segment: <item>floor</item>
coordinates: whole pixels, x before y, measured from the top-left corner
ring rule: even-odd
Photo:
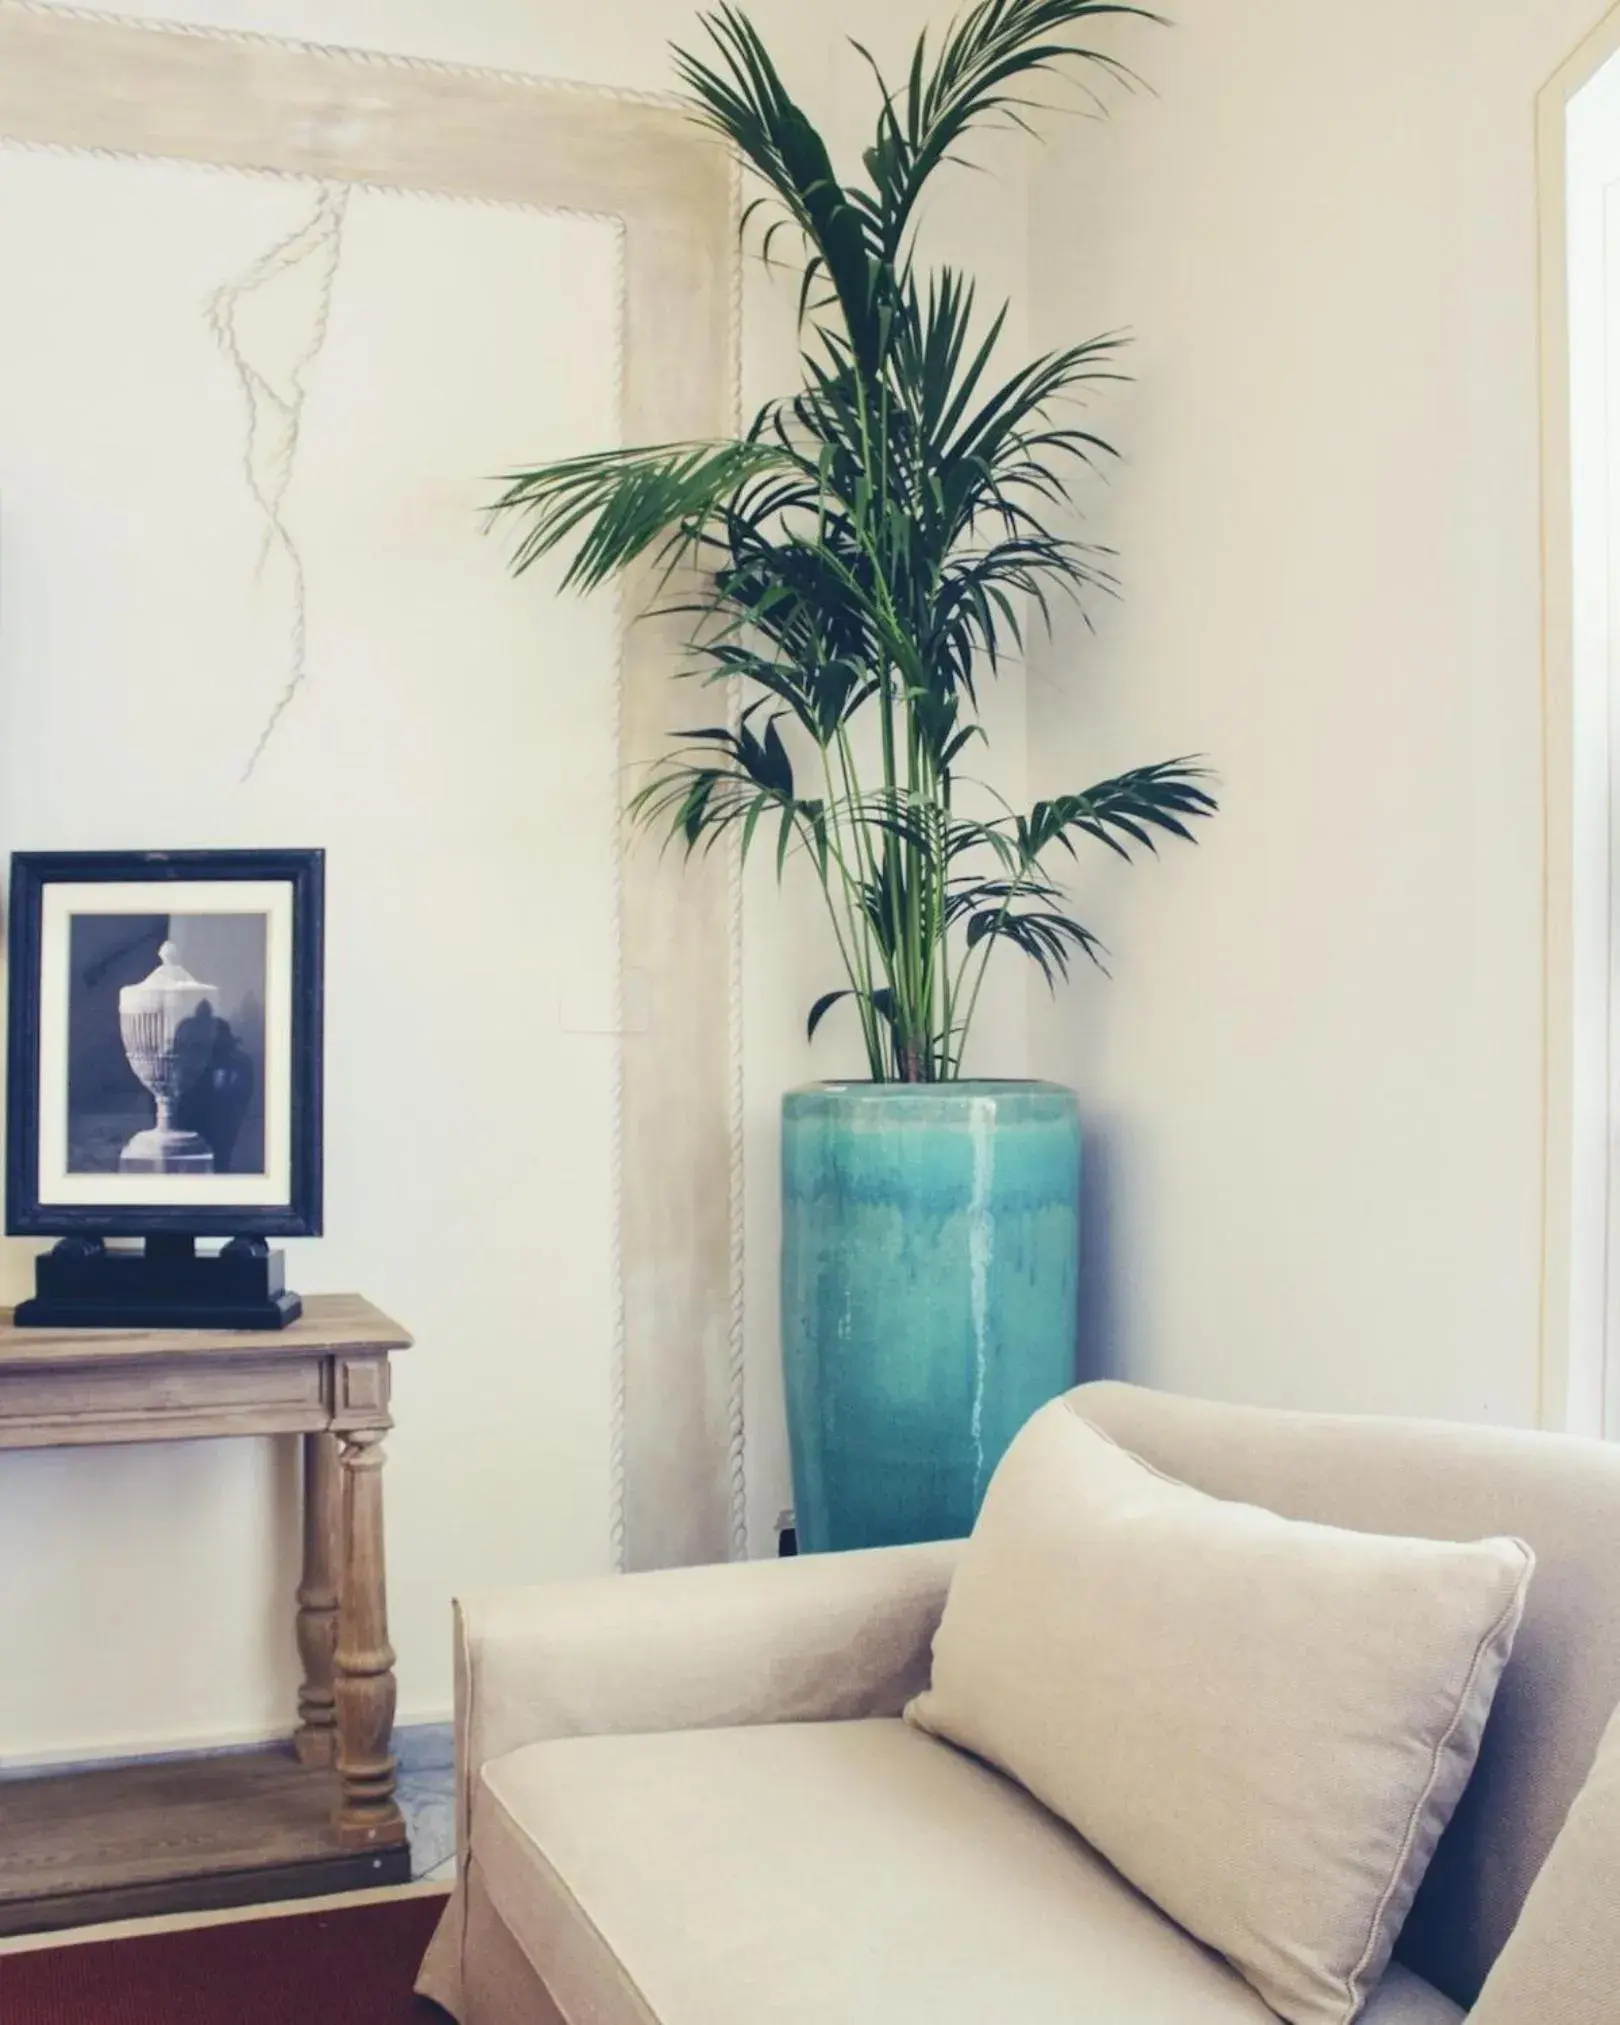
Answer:
[[[399,1765],[397,1799],[409,1827],[413,1880],[447,1884],[453,1881],[455,1844],[452,1729],[450,1724],[409,1726],[395,1731],[394,1746]]]

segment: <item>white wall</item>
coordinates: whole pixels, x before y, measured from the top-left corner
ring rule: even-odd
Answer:
[[[421,1349],[399,1360],[389,1475],[395,1623],[407,1706],[432,1691],[449,1586],[606,1565],[609,1485],[612,1043],[572,1011],[611,1003],[615,638],[612,608],[503,596],[497,557],[477,529],[478,473],[500,467],[517,407],[534,442],[564,454],[616,433],[617,236],[608,222],[366,190],[350,197],[319,369],[311,375],[285,512],[308,565],[309,681],[245,781],[242,769],[288,673],[291,577],[275,552],[254,578],[263,524],[245,480],[246,411],[203,311],[211,290],[303,222],[312,196],[298,183],[15,148],[0,152],[0,257],[16,288],[0,385],[0,547],[8,570],[0,648],[0,849],[322,843],[329,869],[326,1151],[328,1238],[292,1247],[292,1280],[306,1292],[355,1284],[420,1330]],[[287,1605],[292,1473],[286,1454],[206,1443],[160,1453],[8,1455],[0,1468],[0,1748],[22,1754],[272,1726],[292,1687]],[[301,269],[243,310],[241,343],[272,384],[305,343],[313,308]],[[26,1248],[9,1245],[3,1269],[20,1291]],[[536,355],[566,367],[534,386]]]
[[[264,1732],[290,1704],[293,1468],[285,1445],[209,1444],[192,1448],[0,1459],[0,1699],[0,1754],[65,1755]],[[448,1598],[454,1588],[601,1566],[602,1539],[591,1499],[601,1458],[588,1373],[567,1426],[538,1409],[521,1410],[522,1371],[512,1362],[515,1410],[479,1418],[458,1370],[471,1351],[446,1311],[402,1368],[388,1485],[390,1573],[404,1721],[437,1718],[449,1709]],[[808,893],[779,898],[764,866],[748,883],[744,1006],[751,1528],[754,1552],[772,1552],[774,1519],[789,1499],[775,1344],[776,1106],[783,1087],[858,1066],[847,1041],[824,1034],[812,1056],[801,1040],[804,1009],[834,974]],[[321,40],[642,90],[668,88],[667,39],[690,29],[693,10],[652,0],[612,0],[585,10],[526,0],[176,0],[136,0],[125,13]],[[927,0],[898,0],[878,11],[849,0],[808,10],[792,0],[765,0],[752,9],[795,88],[848,148],[865,137],[864,107],[846,30],[892,55],[932,11]],[[998,176],[956,178],[937,246],[978,269],[988,298],[1024,289],[1027,209],[1018,151],[994,150]],[[385,1219],[366,1215],[363,1244],[340,1228],[335,1174],[327,1241],[300,1249],[295,1274],[309,1289],[357,1278],[414,1323],[411,1262],[389,1256]],[[127,810],[113,838],[94,788],[65,771],[39,802],[13,811],[6,844],[136,842]],[[788,382],[792,299],[754,272],[745,284],[746,398],[750,404]],[[390,933],[406,966],[418,959],[407,892],[377,948],[352,941],[365,924],[333,921],[329,1022],[345,1021],[342,937],[360,962],[384,959]],[[1027,1041],[1022,981],[1011,978],[985,1019],[986,1060],[1005,1074],[1024,1068]],[[567,1168],[543,1164],[511,1184],[531,1227],[543,1233],[578,1193]],[[997,696],[997,782],[1015,799],[1024,787],[1022,692],[1015,679]],[[240,810],[198,810],[192,843],[239,841]],[[27,1286],[25,1249],[0,1245],[0,1296],[14,1298]],[[470,1211],[444,1219],[446,1254],[461,1259],[477,1220]],[[568,725],[547,725],[561,779],[579,759]],[[475,857],[486,828],[469,808],[461,840]],[[375,767],[377,793],[389,792],[388,755]]]
[[[1093,866],[1085,898],[1117,971],[1037,1015],[1036,1063],[1081,1084],[1092,1133],[1087,1332],[1094,1364],[1152,1383],[1238,1399],[1531,1423],[1539,1410],[1542,894],[1535,93],[1601,11],[1589,0],[1377,0],[1347,12],[1277,0],[1207,0],[1139,56],[1154,89],[1106,128],[1076,126],[1040,165],[1033,198],[1034,326],[1044,341],[1126,323],[1136,329],[1135,388],[1111,418],[1129,456],[1094,506],[1091,532],[1121,548],[1126,595],[1091,641],[1067,630],[1031,678],[1030,750],[1038,790],[1171,753],[1202,751],[1219,770],[1224,808],[1201,846],[1134,873]]]

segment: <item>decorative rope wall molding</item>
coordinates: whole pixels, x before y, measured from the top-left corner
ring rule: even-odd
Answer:
[[[311,56],[342,59],[389,70],[476,79],[547,93],[566,92],[670,109],[684,109],[684,102],[678,95],[494,67],[460,63],[352,45],[326,43],[272,35],[265,32],[123,14],[117,11],[56,4],[56,0],[0,0],[0,10],[235,46],[294,51]]]
[[[626,618],[622,589],[616,580],[612,589],[616,654],[612,701],[612,748],[617,769],[609,788],[610,858],[612,869],[611,921],[614,1023],[611,1093],[611,1170],[613,1181],[611,1248],[613,1339],[611,1347],[609,1418],[609,1547],[611,1567],[625,1573],[628,1553],[627,1502],[628,1327],[624,1283],[624,1201],[623,1176],[626,994],[624,984],[624,876],[625,828],[623,783],[617,764],[623,750]],[[627,404],[626,349],[629,310],[624,228],[620,221],[615,246],[616,419],[621,436]]]
[[[735,421],[739,306],[733,164],[699,136],[668,96],[204,27],[166,24],[30,0],[0,0],[0,142],[116,158],[161,160],[329,186],[396,191],[616,221],[623,235],[625,440],[710,436]],[[611,1355],[611,1555],[628,1567],[746,1552],[746,1432],[742,1289],[740,876],[724,867],[661,867],[656,851],[638,851],[615,897],[621,973],[644,978],[654,1027],[620,1039],[615,1079],[618,1315]],[[669,678],[675,648],[667,626],[621,627],[620,760],[632,766],[654,753],[687,706]],[[640,605],[642,585],[629,585],[625,611]]]
[[[728,841],[729,962],[728,1016],[731,1057],[730,1236],[730,1297],[727,1405],[731,1559],[746,1560],[749,1553],[745,1241],[746,1213],[744,1010],[743,942],[745,890],[740,836],[734,830]],[[743,397],[743,280],[740,237],[742,228],[742,182],[740,161],[732,160],[729,196],[734,247],[729,304],[732,372],[730,421],[734,430],[741,428]],[[740,724],[743,702],[741,677],[733,677],[728,685],[728,722],[734,733]]]

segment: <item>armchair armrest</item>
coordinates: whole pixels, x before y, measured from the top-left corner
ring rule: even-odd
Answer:
[[[458,1603],[455,1611],[458,1882],[422,1968],[416,1988],[458,2018],[464,2014],[462,1968],[473,1795],[482,1765],[526,1744],[574,1736],[896,1715],[928,1679],[932,1642],[962,1542],[616,1576],[476,1595]]]
[[[483,1764],[527,1743],[572,1736],[894,1715],[927,1682],[931,1647],[961,1543],[950,1543],[670,1570],[487,1593],[458,1602],[456,1613],[456,1710],[458,1781],[465,1790]]]

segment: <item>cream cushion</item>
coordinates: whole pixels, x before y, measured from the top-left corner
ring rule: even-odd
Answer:
[[[987,1768],[890,1719],[555,1740],[526,1747],[485,1766],[474,1803],[472,1904],[485,1895],[566,2020],[592,2025],[1091,2025],[1275,2025],[1258,1996],[1227,1965],[1181,1932],[1031,1797]],[[1367,2013],[1367,2025],[1457,2025],[1462,2012],[1415,1977],[1396,1969]]]
[[[1362,1534],[1285,1519],[1254,1506],[1219,1500],[1159,1474],[1085,1422],[1070,1397],[1041,1410],[1019,1435],[995,1475],[935,1636],[932,1685],[908,1707],[910,1721],[1000,1767],[1060,1815],[1178,1924],[1222,1953],[1292,2025],[1350,2025],[1383,1972],[1423,1872],[1467,1779],[1524,1604],[1533,1558],[1522,1542],[1500,1539],[1462,1545]]]
[[[1615,2025],[1620,2018],[1620,1715],[1611,1721],[1591,1772],[1528,1897],[1518,1923],[1488,1977],[1469,2019],[1484,2025]]]

